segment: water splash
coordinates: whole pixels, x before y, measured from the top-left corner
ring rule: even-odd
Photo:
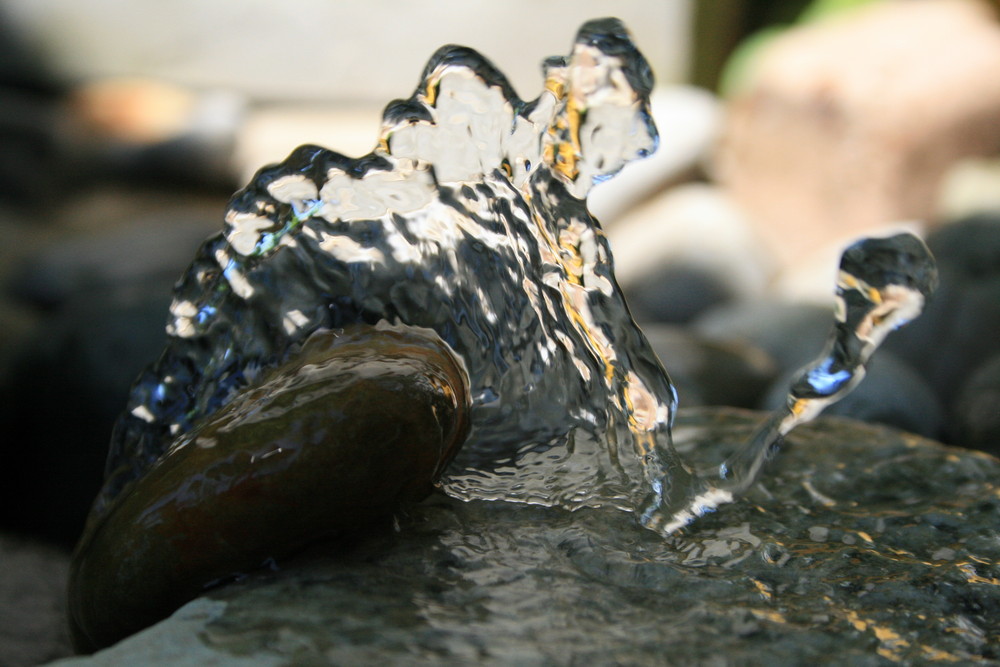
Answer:
[[[836,322],[824,350],[817,360],[803,368],[791,385],[785,405],[773,412],[744,445],[719,466],[717,480],[708,479],[699,483],[690,500],[683,500],[680,506],[643,517],[645,525],[669,534],[746,491],[756,479],[766,460],[777,452],[784,437],[797,426],[812,420],[826,408],[851,392],[864,378],[869,358],[890,332],[904,325],[920,314],[927,299],[937,287],[938,279],[936,265],[926,245],[909,233],[886,238],[869,238],[858,241],[846,250],[841,259],[836,288]]]
[[[610,248],[583,199],[592,185],[614,174],[628,161],[654,151],[658,138],[647,107],[653,76],[619,21],[608,18],[584,24],[568,57],[548,58],[544,64],[545,89],[533,102],[520,101],[503,75],[478,53],[463,47],[445,46],[432,57],[413,96],[388,105],[375,151],[356,160],[315,146],[300,147],[281,164],[265,168],[230,202],[224,232],[206,241],[175,291],[164,354],[139,378],[113,436],[107,481],[97,513],[130,481],[142,475],[173,441],[254,381],[261,369],[276,365],[313,332],[359,322],[404,324],[432,329],[461,356],[471,377],[473,431],[443,483],[445,490],[460,497],[499,498],[573,507],[605,503],[632,510],[685,474],[670,445],[669,429],[676,398],[668,377],[631,318],[613,275]]]
[[[531,102],[522,101],[494,65],[467,47],[446,46],[433,55],[413,96],[388,104],[375,151],[355,159],[315,146],[300,146],[283,163],[265,168],[229,203],[223,232],[207,240],[177,286],[167,328],[169,339],[162,356],[139,377],[113,435],[106,482],[92,514],[99,517],[124,487],[144,474],[179,438],[253,384],[263,370],[285,362],[313,333],[356,323],[406,325],[432,330],[462,358],[470,378],[472,426],[469,438],[440,483],[447,492],[460,498],[501,499],[573,508],[608,505],[636,512],[647,526],[667,533],[736,494],[753,480],[764,452],[791,427],[840,394],[825,390],[851,386],[888,321],[879,306],[857,321],[853,294],[895,305],[898,292],[844,268],[846,313],[829,365],[806,378],[790,412],[728,465],[722,483],[705,483],[682,464],[671,443],[670,430],[677,399],[669,378],[630,315],[614,276],[609,244],[583,201],[591,187],[656,148],[657,134],[647,107],[653,76],[619,21],[605,18],[583,25],[569,55],[544,61],[544,92]]]

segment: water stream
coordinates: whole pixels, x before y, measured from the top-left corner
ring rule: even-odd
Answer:
[[[669,426],[677,400],[667,375],[632,319],[614,278],[609,244],[583,201],[591,186],[656,148],[657,136],[647,105],[653,77],[619,22],[605,19],[583,26],[570,56],[545,60],[545,91],[531,103],[519,99],[503,76],[479,54],[463,47],[445,46],[432,57],[413,96],[388,105],[376,150],[356,160],[316,146],[300,147],[281,164],[265,168],[230,202],[224,231],[206,242],[178,285],[168,325],[169,341],[162,357],[140,377],[114,434],[106,484],[97,511],[161,457],[170,443],[254,381],[263,368],[279,364],[314,332],[359,322],[401,324],[432,329],[464,360],[471,380],[472,432],[442,483],[449,493],[465,498],[499,498],[569,507],[608,503],[633,511],[687,475],[670,446]]]

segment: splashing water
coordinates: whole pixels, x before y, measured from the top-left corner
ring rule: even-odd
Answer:
[[[532,102],[520,101],[502,74],[478,53],[463,47],[445,46],[432,57],[413,96],[388,105],[375,151],[356,160],[316,146],[301,146],[280,164],[265,168],[229,203],[223,232],[207,240],[177,286],[168,321],[168,343],[161,357],[139,377],[113,435],[106,482],[94,510],[98,516],[131,480],[137,479],[182,436],[248,386],[266,369],[281,363],[315,332],[359,323],[431,328],[462,360],[470,377],[471,434],[440,483],[448,493],[461,498],[497,499],[573,507],[609,505],[638,513],[645,525],[666,534],[750,485],[768,451],[788,430],[849,390],[863,374],[863,365],[888,329],[917,314],[932,281],[899,276],[898,262],[872,267],[866,260],[842,265],[839,296],[843,309],[829,353],[793,387],[791,403],[710,482],[697,477],[678,459],[669,434],[677,397],[665,371],[630,315],[614,276],[609,245],[583,201],[591,187],[656,148],[657,134],[647,107],[653,77],[619,21],[605,18],[582,26],[570,55],[544,61],[544,92]],[[898,237],[883,244],[919,256],[919,241]],[[933,274],[925,248],[919,276]]]
[[[836,322],[823,352],[818,359],[801,370],[791,386],[785,405],[773,413],[741,448],[719,466],[716,480],[699,481],[686,505],[674,507],[672,511],[643,514],[643,524],[665,533],[670,533],[746,491],[757,477],[766,460],[777,451],[784,437],[794,428],[815,418],[827,407],[850,393],[864,378],[867,363],[875,350],[890,332],[917,317],[938,283],[936,264],[924,243],[912,234],[901,234],[888,238],[861,239],[846,250],[841,259],[836,290]]]

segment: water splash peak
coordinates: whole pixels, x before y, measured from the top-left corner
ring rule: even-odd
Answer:
[[[841,295],[847,314],[826,364],[815,367],[801,382],[818,396],[798,395],[767,436],[722,468],[723,484],[706,483],[681,463],[669,434],[677,399],[669,378],[630,315],[614,276],[610,246],[584,200],[591,187],[657,147],[657,132],[649,114],[650,69],[619,20],[602,18],[583,25],[568,56],[547,58],[543,63],[544,89],[536,99],[523,102],[492,63],[468,47],[444,46],[432,56],[413,95],[388,104],[374,151],[355,159],[317,146],[300,146],[284,162],[262,169],[229,203],[223,231],[207,240],[176,287],[167,327],[169,338],[162,356],[139,377],[113,434],[105,484],[92,515],[99,517],[121,492],[164,457],[191,441],[183,436],[255,384],[267,371],[295,357],[312,335],[355,325],[407,327],[434,332],[461,360],[469,379],[472,429],[440,485],[459,498],[500,499],[574,508],[609,505],[636,512],[646,526],[668,533],[748,486],[775,439],[849,387],[884,333],[885,309],[908,293],[852,270],[868,260],[842,268]],[[853,294],[874,308],[855,318]]]
[[[301,146],[280,164],[264,168],[230,201],[223,232],[207,240],[176,288],[167,328],[169,339],[161,358],[138,379],[113,437],[106,484],[98,510],[160,457],[170,443],[232,399],[265,369],[282,362],[313,333],[358,322],[402,324],[434,330],[463,359],[471,379],[473,431],[442,483],[448,492],[461,497],[500,498],[574,507],[608,503],[632,510],[684,473],[670,446],[669,428],[676,400],[669,379],[630,316],[613,275],[610,248],[597,222],[589,215],[583,198],[593,185],[656,148],[657,134],[648,110],[651,71],[619,21],[607,18],[583,25],[569,55],[544,61],[544,91],[530,103],[520,100],[499,70],[472,49],[444,46],[431,59],[413,96],[388,104],[375,150],[357,160],[316,146]]]

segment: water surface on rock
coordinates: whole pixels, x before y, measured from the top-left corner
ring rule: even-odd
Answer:
[[[605,509],[573,513],[505,504],[439,502],[420,509],[404,521],[402,537],[387,537],[337,558],[319,560],[289,578],[280,574],[220,598],[232,601],[223,616],[207,626],[206,642],[222,650],[256,650],[281,637],[309,637],[315,650],[348,662],[370,656],[475,659],[527,664],[665,662],[808,664],[835,658],[841,664],[866,664],[1000,660],[1000,546],[994,536],[1000,507],[1000,462],[989,456],[944,447],[900,431],[831,418],[795,430],[769,477],[748,491],[746,502],[728,505],[667,540],[638,527],[625,515]],[[679,415],[674,441],[681,453],[695,464],[709,465],[746,437],[760,415],[745,412],[700,410]]]
[[[997,664],[1000,660],[1000,550],[995,527],[1000,505],[1000,462],[987,455],[949,448],[893,429],[826,417],[794,431],[767,478],[750,489],[744,502],[724,506],[669,539],[638,527],[626,514],[608,509],[565,510],[503,503],[463,502],[440,496],[400,518],[399,533],[387,527],[348,549],[319,550],[297,562],[280,561],[277,570],[217,591],[182,609],[171,619],[93,658],[154,665],[162,647],[192,646],[191,654],[239,664],[367,664],[498,664],[551,665],[592,664]],[[698,465],[710,465],[747,437],[762,415],[731,410],[703,409],[679,412],[674,441],[683,456]],[[186,654],[173,647],[168,664]]]

